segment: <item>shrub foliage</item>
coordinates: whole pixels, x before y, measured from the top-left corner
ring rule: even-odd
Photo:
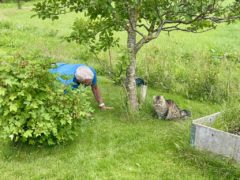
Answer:
[[[74,91],[68,90],[68,93],[63,94],[65,87],[57,81],[55,76],[49,73],[49,68],[51,68],[51,63],[47,61],[36,61],[16,60],[1,61],[0,62],[0,134],[3,139],[10,139],[15,142],[22,142],[32,144],[45,144],[52,145],[62,143],[72,139],[78,134],[82,122],[90,118],[88,114],[92,112],[87,94],[80,89]]]

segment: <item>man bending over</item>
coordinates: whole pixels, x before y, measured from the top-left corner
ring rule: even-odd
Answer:
[[[60,63],[56,63],[57,67],[53,69],[50,69],[50,72],[59,74],[61,76],[66,76],[70,77],[68,79],[64,79],[60,77],[58,77],[58,79],[59,81],[67,86],[70,85],[72,86],[72,89],[74,89],[78,88],[79,85],[82,84],[86,86],[91,86],[92,91],[95,98],[99,105],[99,108],[103,110],[106,109],[112,109],[112,107],[106,107],[101,96],[99,88],[97,84],[97,80],[96,71],[91,67],[87,66],[83,64],[70,64]]]

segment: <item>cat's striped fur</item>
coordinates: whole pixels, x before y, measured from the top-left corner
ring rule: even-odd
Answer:
[[[191,113],[189,111],[185,110],[181,110],[173,100],[164,100],[166,99],[162,96],[154,96],[153,99],[153,105],[154,109],[158,116],[158,118],[163,119],[168,119],[166,120],[174,119],[178,119],[183,118],[189,116],[191,116]]]

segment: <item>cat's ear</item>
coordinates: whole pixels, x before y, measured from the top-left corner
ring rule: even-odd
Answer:
[[[164,96],[160,96],[160,100],[162,101],[166,101],[165,97]]]

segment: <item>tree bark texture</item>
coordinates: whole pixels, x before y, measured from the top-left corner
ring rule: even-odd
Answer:
[[[130,64],[128,67],[127,72],[126,87],[128,95],[129,104],[131,112],[132,111],[137,111],[139,107],[137,96],[136,85],[135,79],[136,69],[136,49],[135,51],[136,43],[136,30],[135,32],[136,27],[137,15],[135,10],[133,8],[129,13],[129,19],[128,38],[127,43],[129,55]]]
[[[21,4],[20,0],[17,0],[18,9],[21,9]]]

